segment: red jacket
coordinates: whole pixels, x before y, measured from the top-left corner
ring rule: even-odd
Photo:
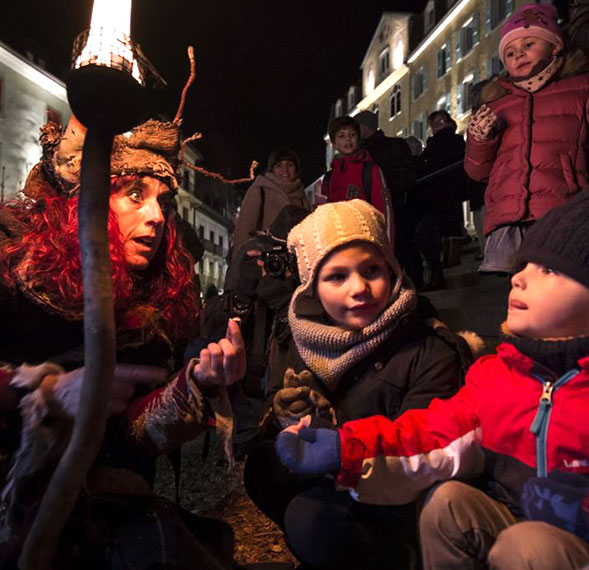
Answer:
[[[336,202],[359,198],[366,200],[381,212],[385,216],[390,242],[394,245],[394,224],[391,197],[385,181],[383,173],[366,150],[360,150],[352,155],[346,156],[339,155],[334,158],[331,165],[331,170],[323,177],[321,192],[328,202]],[[366,184],[370,179],[370,187],[367,193]]]
[[[346,423],[340,431],[342,468],[337,481],[342,485],[354,488],[362,502],[378,504],[401,504],[414,500],[420,491],[439,481],[455,478],[473,479],[484,473],[493,488],[501,489],[502,497],[507,503],[518,504],[523,482],[537,474],[541,476],[554,469],[576,473],[589,474],[589,423],[586,418],[589,407],[589,356],[578,361],[580,370],[574,370],[558,379],[547,369],[521,353],[511,344],[503,343],[498,348],[496,355],[481,357],[469,370],[464,387],[452,398],[444,400],[435,399],[426,410],[410,410],[394,421],[379,416]]]
[[[519,222],[536,220],[549,210],[562,204],[573,194],[588,185],[587,161],[589,150],[589,73],[556,79],[533,94],[516,87],[508,80],[499,79],[483,91],[483,98],[487,99],[486,94],[492,92],[500,98],[486,103],[498,118],[499,136],[484,142],[478,142],[468,135],[464,168],[469,176],[478,181],[489,178],[485,196],[486,210],[483,230],[488,234],[499,226]]]

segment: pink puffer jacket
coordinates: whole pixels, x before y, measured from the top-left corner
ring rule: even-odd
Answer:
[[[534,94],[514,86],[509,80],[498,79],[483,91],[483,100],[495,99],[486,103],[497,116],[500,134],[490,141],[478,142],[468,135],[464,167],[470,177],[478,181],[489,178],[485,196],[486,211],[483,229],[486,234],[503,225],[537,219],[549,210],[562,204],[572,195],[588,184],[587,162],[589,149],[588,119],[589,115],[589,73],[566,77],[562,71],[559,77]]]

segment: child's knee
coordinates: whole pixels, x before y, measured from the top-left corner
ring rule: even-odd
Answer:
[[[530,521],[524,521],[513,525],[507,528],[500,533],[489,553],[488,561],[491,570],[498,569],[507,570],[514,569],[521,569],[548,570],[554,568],[569,570],[580,567],[589,562],[589,548],[586,543],[574,535],[544,522]]]
[[[460,531],[460,524],[457,518],[461,511],[465,496],[465,490],[468,489],[467,485],[456,481],[447,481],[436,486],[429,492],[419,517],[420,534],[428,536],[439,529],[445,532],[456,530]]]

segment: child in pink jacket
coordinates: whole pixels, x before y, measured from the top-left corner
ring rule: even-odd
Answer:
[[[580,53],[564,55],[562,34],[558,26],[556,8],[549,4],[529,4],[521,7],[511,16],[501,30],[501,38],[498,51],[510,77],[497,78],[484,88],[482,95],[483,104],[471,119],[468,129],[465,170],[473,180],[488,180],[485,199],[484,231],[487,237],[481,271],[513,273],[513,258],[525,232],[535,220],[551,209],[564,203],[582,188],[588,185],[587,160],[589,153],[588,123],[589,77],[586,59]]]

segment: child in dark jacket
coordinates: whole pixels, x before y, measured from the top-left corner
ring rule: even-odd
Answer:
[[[391,196],[382,171],[375,162],[368,151],[360,148],[360,126],[352,117],[342,116],[332,120],[328,126],[329,137],[337,153],[331,164],[331,168],[323,178],[321,188],[321,195],[316,198],[318,203],[343,201],[358,198],[364,199],[371,204],[385,216],[388,236],[391,244],[395,243],[394,219]]]
[[[321,205],[288,233],[288,247],[296,256],[301,283],[292,296],[288,317],[293,339],[293,358],[284,378],[284,386],[274,396],[269,417],[281,427],[297,424],[300,418],[308,414],[330,426],[377,414],[393,419],[406,410],[426,407],[435,396],[449,397],[458,390],[461,365],[455,336],[431,329],[418,308],[418,298],[412,285],[402,274],[389,242],[383,215],[363,199]],[[388,569],[391,553],[396,552],[398,568],[411,569],[417,555],[413,505],[377,507],[359,504],[322,477],[303,478],[290,474],[281,464],[274,451],[274,436],[279,430],[278,426],[270,438],[248,456],[244,474],[246,490],[257,506],[283,529],[289,546],[298,558],[316,568]]]
[[[419,492],[442,481],[430,491],[420,516],[420,535],[424,569],[496,568],[575,569],[589,562],[589,425],[586,419],[589,404],[589,191],[583,191],[568,203],[549,212],[530,229],[518,254],[522,269],[513,276],[504,338],[495,355],[482,357],[469,370],[464,387],[450,400],[434,400],[426,410],[410,410],[394,421],[378,416],[345,424],[339,431],[293,427],[278,436],[277,451],[286,465],[299,474],[338,473],[338,484],[352,489],[359,501],[375,504],[402,504],[415,499]]]

